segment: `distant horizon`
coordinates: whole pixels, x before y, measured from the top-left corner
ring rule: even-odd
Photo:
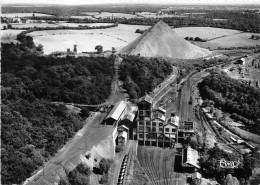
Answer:
[[[106,4],[113,5],[129,5],[127,4],[136,5],[140,5],[144,4],[153,5],[210,5],[214,6],[227,5],[237,6],[242,5],[260,5],[260,1],[258,0],[223,0],[212,1],[202,0],[191,0],[193,1],[185,0],[163,0],[159,1],[153,0],[124,0],[126,1],[118,0],[88,0],[87,2],[83,0],[55,0],[57,1],[49,0],[18,0],[2,0],[1,4],[4,5],[108,5]]]

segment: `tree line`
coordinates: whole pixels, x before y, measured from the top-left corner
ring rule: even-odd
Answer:
[[[49,27],[36,27],[38,26],[30,27],[26,27],[26,24],[24,25],[25,27],[20,28],[22,27],[16,28],[11,26],[13,25],[9,24],[8,24],[6,28],[11,29],[18,30],[22,30],[20,29],[27,30],[23,32],[26,33],[28,33],[36,31],[51,30],[67,30],[65,29],[74,30],[81,30],[98,29],[103,29],[117,27],[118,25],[116,22],[115,24],[100,26],[93,26],[83,25],[79,25],[74,27],[66,26]]]

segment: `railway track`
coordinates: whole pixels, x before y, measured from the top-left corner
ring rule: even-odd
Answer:
[[[172,183],[172,178],[174,170],[175,160],[175,155],[173,155],[173,159],[171,165],[170,171],[169,172],[170,182],[169,180],[169,185],[172,185],[173,181]],[[172,153],[173,153],[173,152],[172,151]]]
[[[165,184],[169,185],[169,177],[170,179],[169,174],[170,173],[166,173],[170,171],[168,170],[170,166],[167,164],[169,164],[169,160],[170,160],[168,156],[170,156],[171,152],[168,150],[165,151],[166,155],[163,156],[165,156],[164,159],[164,164],[165,162],[164,166],[165,178]]]
[[[201,117],[203,122],[206,123],[207,127],[208,128],[212,131],[211,132],[215,134],[219,140],[226,144],[230,143],[229,142],[228,140],[221,136],[218,132],[219,131],[216,131],[214,127],[208,122],[203,113],[201,109],[200,110]]]
[[[156,185],[173,185],[174,183],[173,178],[174,180],[174,164],[175,160],[174,156],[174,151],[169,149],[162,149],[139,147],[138,150],[138,158],[140,162],[141,166],[143,166],[144,170],[148,176],[151,182],[151,184]]]
[[[154,185],[157,185],[157,183],[154,177],[155,177],[154,171],[152,170],[149,164],[152,162],[150,161],[148,161],[148,154],[146,153],[143,155],[144,150],[142,150],[142,156],[144,156],[144,160],[145,164],[144,167],[145,165],[148,173],[147,174],[149,177],[151,181]]]

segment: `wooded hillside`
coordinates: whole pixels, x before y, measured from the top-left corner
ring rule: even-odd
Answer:
[[[150,92],[159,84],[172,72],[172,68],[171,63],[162,59],[154,58],[150,58],[150,59],[142,57],[136,56],[126,56],[128,57],[124,57],[122,63],[120,67],[121,71],[120,74],[120,78],[124,83],[124,87],[127,91],[131,99],[134,99],[139,98]]]
[[[231,116],[238,120],[243,122],[247,127],[247,129],[256,134],[260,134],[260,92],[256,89],[231,78],[225,73],[218,70],[213,70],[210,75],[205,78],[199,85],[200,92],[203,99],[209,99],[214,101],[216,106],[220,107],[223,110],[231,114]]]
[[[2,102],[1,109],[2,116],[1,141],[1,159],[2,163],[1,180],[1,184],[20,184],[41,166],[63,146],[67,140],[73,136],[84,125],[84,120],[75,114],[68,112],[67,108],[63,105],[58,106],[51,103],[53,101],[58,101],[91,104],[99,104],[109,97],[112,79],[114,74],[113,59],[101,58],[55,58],[47,56],[42,56],[42,46],[35,46],[31,37],[25,36],[19,45],[9,44],[2,44],[2,85],[1,90]]]

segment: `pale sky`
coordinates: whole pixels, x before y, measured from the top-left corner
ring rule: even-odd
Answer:
[[[258,5],[260,4],[260,0],[0,0],[1,4],[16,4],[14,3],[20,4],[24,3],[47,4],[64,4],[71,5],[92,4],[114,4],[116,3],[121,4],[128,3],[132,3],[137,4],[135,3],[150,4],[234,4],[232,5],[241,4],[253,4]]]

